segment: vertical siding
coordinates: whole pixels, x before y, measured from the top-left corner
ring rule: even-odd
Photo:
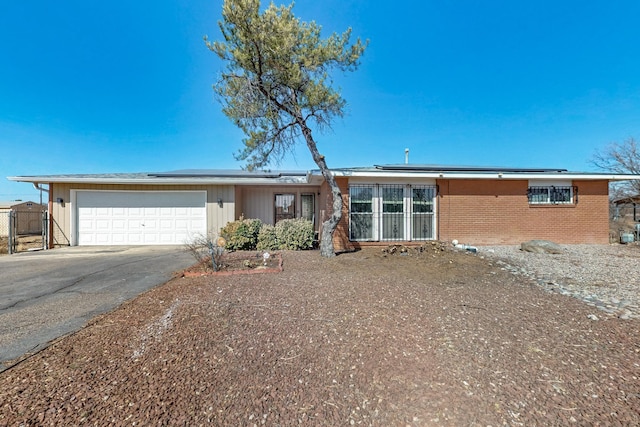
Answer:
[[[51,228],[50,232],[52,237],[52,243],[54,247],[59,246],[67,246],[71,244],[70,223],[71,213],[70,186],[63,184],[50,184],[50,198],[52,201],[51,219],[50,224]],[[62,199],[62,204],[55,201],[59,199]]]
[[[260,219],[263,223],[270,224],[274,224],[274,200],[275,194],[279,192],[274,187],[243,187],[243,193],[240,206],[241,206],[241,211],[240,215],[250,219]]]
[[[208,221],[207,228],[210,235],[217,236],[221,228],[227,223],[234,220],[236,208],[236,192],[233,186],[218,186],[207,186],[207,219]],[[223,206],[220,206],[218,200],[221,200]]]
[[[319,187],[311,186],[307,187],[295,186],[249,186],[242,187],[238,205],[239,209],[238,216],[243,215],[245,218],[258,219],[267,224],[274,224],[275,220],[275,209],[274,202],[276,194],[290,193],[296,195],[296,217],[301,217],[301,195],[306,194],[314,194],[315,206],[315,226],[318,231],[321,203],[318,194],[320,191]]]

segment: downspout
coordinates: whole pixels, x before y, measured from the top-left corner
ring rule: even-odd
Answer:
[[[51,249],[53,246],[53,235],[52,230],[53,224],[52,211],[53,205],[51,192],[50,191],[51,185],[49,182],[49,189],[43,188],[40,183],[34,182],[33,184],[34,188],[41,191],[40,196],[40,205],[42,205],[42,191],[49,193],[48,202],[48,210],[47,208],[48,216],[48,222],[47,231],[48,241],[44,249]]]

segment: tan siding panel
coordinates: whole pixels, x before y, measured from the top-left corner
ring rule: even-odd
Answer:
[[[208,189],[208,214],[209,222],[208,227],[210,235],[217,236],[220,230],[224,225],[233,220],[236,208],[235,197],[236,192],[234,186],[210,186]],[[221,200],[223,206],[220,206],[219,200]]]
[[[51,229],[52,238],[54,247],[57,246],[67,246],[71,244],[70,225],[71,200],[70,199],[70,186],[67,184],[54,184],[50,186],[51,190],[51,198],[53,201],[51,215],[52,220]],[[62,204],[55,201],[59,199],[62,199]]]
[[[246,218],[259,219],[265,223],[270,224],[274,224],[273,205],[274,190],[270,187],[268,188],[262,187],[244,189],[242,203],[242,215]]]

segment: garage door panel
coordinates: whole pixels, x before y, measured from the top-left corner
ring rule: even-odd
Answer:
[[[94,235],[81,235],[81,238],[78,243],[80,245],[93,245],[97,244],[95,242]]]
[[[187,230],[190,228],[194,228],[194,222],[193,222],[186,220],[175,220],[174,225],[175,229],[180,230],[182,231]]]
[[[94,229],[94,227],[93,225],[95,221],[90,219],[81,219],[79,223],[79,230],[82,231],[88,230],[90,231]]]
[[[206,233],[206,221],[192,221],[188,229],[196,229],[205,230],[205,235]]]
[[[126,244],[126,235],[125,233],[121,233],[115,232],[116,233],[112,233],[112,244],[117,245]]]
[[[143,229],[141,221],[137,219],[129,219],[131,220],[127,220],[127,230],[130,232],[141,232]]]
[[[173,235],[162,234],[160,237],[160,243],[163,244],[170,244],[172,241],[174,237]]]
[[[178,207],[179,208],[175,208],[175,214],[181,216],[187,216],[192,214],[192,212],[190,209],[186,208],[182,208]]]
[[[142,244],[144,243],[140,234],[128,234],[123,237],[123,242],[122,240],[121,244],[129,244],[133,245]]]
[[[99,245],[103,245],[110,244],[111,242],[111,238],[110,234],[101,233],[97,233],[95,236],[95,244]]]
[[[121,233],[125,231],[126,229],[126,220],[118,219],[114,219],[112,223],[112,226],[114,233],[120,232]]]
[[[78,191],[76,196],[78,221],[78,245],[126,245],[183,244],[197,234],[206,234],[206,192],[122,192],[100,191]]]

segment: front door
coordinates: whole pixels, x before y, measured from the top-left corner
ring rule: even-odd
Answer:
[[[312,222],[315,227],[315,199],[314,194],[310,193],[306,194],[301,194],[301,216],[302,218]]]

